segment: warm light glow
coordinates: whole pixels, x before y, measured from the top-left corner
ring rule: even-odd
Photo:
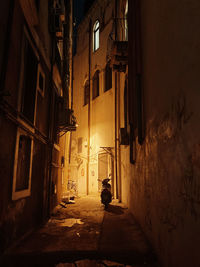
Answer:
[[[96,21],[94,25],[93,34],[93,50],[96,51],[99,47],[99,30],[100,26],[99,21]]]

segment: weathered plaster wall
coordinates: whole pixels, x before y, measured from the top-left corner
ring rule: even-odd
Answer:
[[[37,113],[36,118],[35,133],[30,134],[30,127],[21,124],[18,112],[18,103],[20,82],[22,53],[22,39],[25,21],[19,2],[17,0],[14,4],[13,22],[11,25],[11,39],[9,44],[8,65],[4,66],[6,74],[4,89],[11,94],[4,97],[5,102],[1,102],[0,119],[0,130],[1,128],[0,145],[1,149],[0,154],[0,238],[0,253],[6,248],[23,235],[42,223],[43,220],[47,218],[48,214],[48,193],[49,189],[48,172],[48,168],[50,160],[49,156],[50,154],[49,147],[41,137],[43,134],[48,138],[49,120],[49,85],[48,81],[49,77],[49,71],[43,60],[40,57],[40,62],[46,75],[46,86],[43,98],[38,92],[38,100],[36,105]],[[13,201],[12,196],[14,162],[17,131],[18,126],[24,129],[33,139],[33,153],[31,183],[31,192],[30,196]]]
[[[145,100],[146,136],[143,146],[137,145],[137,157],[135,165],[129,165],[127,160],[129,156],[129,150],[124,147],[122,165],[124,170],[123,185],[123,191],[126,195],[122,199],[127,202],[143,228],[148,237],[152,242],[161,261],[165,267],[187,267],[200,265],[199,251],[200,233],[200,125],[199,105],[200,101],[199,78],[200,56],[200,37],[199,33],[200,23],[199,18],[200,4],[197,0],[187,1],[141,1],[141,24],[143,83]]]
[[[86,173],[87,151],[88,129],[88,105],[83,106],[84,102],[84,85],[88,77],[88,50],[87,45],[89,37],[87,32],[88,30],[89,22],[84,29],[85,39],[83,44],[84,50],[80,51],[80,43],[79,45],[78,52],[74,59],[74,92],[73,96],[74,108],[74,112],[77,119],[78,126],[76,132],[72,133],[70,154],[70,158],[69,179],[74,180],[79,184],[77,186],[78,194],[86,194]],[[78,140],[79,136],[83,138],[82,153],[78,154]],[[82,174],[80,173],[83,168]]]
[[[34,143],[33,160],[32,171],[31,196],[14,201],[12,201],[12,189],[13,167],[14,164],[13,157],[15,150],[16,127],[13,123],[6,119],[5,120],[1,117],[0,121],[1,131],[1,136],[0,140],[1,150],[5,153],[0,153],[0,193],[1,197],[0,216],[0,252],[1,252],[24,234],[31,230],[42,222],[43,218],[43,194],[45,180],[47,169],[47,160],[48,158],[45,150],[45,146],[39,142],[35,140]],[[11,136],[8,132],[13,133]]]
[[[1,149],[5,152],[0,154],[0,193],[1,196],[0,207],[0,253],[4,248],[9,241],[10,240],[6,240],[6,235],[10,230],[10,226],[8,222],[5,225],[4,220],[4,218],[7,213],[8,200],[8,196],[9,194],[11,199],[12,191],[12,184],[11,179],[8,178],[13,176],[13,171],[12,173],[14,161],[13,163],[13,157],[15,149],[15,136],[9,136],[7,133],[8,130],[15,133],[16,132],[16,128],[13,124],[6,120],[4,120],[1,116],[0,118],[0,122],[1,134],[0,143]]]

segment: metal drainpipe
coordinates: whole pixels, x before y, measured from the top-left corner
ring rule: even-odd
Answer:
[[[73,58],[73,54],[72,56],[71,64],[72,68],[71,66],[72,70],[71,85],[71,108],[73,111],[73,88],[74,74]]]
[[[118,171],[117,154],[117,72],[115,72],[115,170],[116,186],[115,190],[116,198],[117,200],[119,195],[118,188]],[[117,39],[117,2],[119,1],[115,0],[115,42]]]
[[[63,92],[64,104],[64,108],[67,109],[69,108],[69,88],[71,84],[71,71],[70,67],[71,55],[71,41],[70,37],[71,29],[71,10],[72,12],[71,0],[67,0],[69,1],[65,1],[66,7],[66,11],[68,14],[65,19],[64,33],[63,46],[63,71],[62,75],[63,83]]]
[[[51,36],[51,46],[52,44],[51,51],[51,65],[50,80],[51,96],[50,98],[51,102],[49,106],[50,122],[49,130],[50,148],[50,152],[49,171],[49,183],[48,202],[48,215],[50,218],[51,208],[51,204],[52,186],[52,169],[53,151],[53,123],[54,115],[53,117],[54,111],[54,107],[55,109],[54,102],[54,97],[53,78],[53,70],[54,60],[55,54],[54,56],[55,48],[55,39],[52,33]]]
[[[71,48],[71,108],[73,111],[73,92],[74,76],[74,67],[73,50],[73,39],[74,41],[73,36],[73,4],[72,0],[71,1],[71,17],[72,15],[71,21],[72,25],[70,26],[72,27],[71,30],[72,45]],[[71,159],[71,153],[72,137],[72,133],[70,130],[69,137],[69,143],[68,147],[69,151],[68,154],[69,152],[69,159],[68,163],[70,163]],[[67,176],[68,178],[69,180],[69,176]]]
[[[63,93],[64,97],[65,108],[73,109],[73,55],[72,51],[73,29],[72,22],[73,24],[73,4],[72,0],[67,0],[66,2],[65,0],[66,11],[68,15],[65,19],[65,30],[64,32],[65,34],[63,42],[64,51],[63,52],[63,73],[63,80],[64,80],[63,84],[64,94]],[[71,148],[72,132],[70,132],[69,135],[69,140],[68,151],[69,159],[68,163],[70,163],[71,157]],[[69,98],[69,97],[70,89],[71,87],[71,102]],[[67,78],[66,75],[66,70],[69,76]],[[65,136],[65,144],[66,142],[66,134]],[[64,154],[66,155],[65,151],[66,147],[64,150]],[[69,177],[67,174],[67,179],[69,179]],[[70,79],[67,82],[66,79]]]
[[[91,73],[91,27],[92,23],[90,19],[89,24],[89,41],[88,58],[88,62],[89,70],[88,68],[89,74],[88,72],[89,86],[89,95],[88,112],[88,141],[87,162],[87,180],[86,182],[87,186],[86,191],[88,196],[89,192],[89,172],[90,156],[90,107],[91,109],[90,102],[90,91],[91,85],[90,87]]]
[[[117,72],[115,72],[115,165],[116,181],[116,198],[117,200],[119,195],[118,192],[118,171],[117,156]]]
[[[117,94],[118,92],[118,119],[117,130],[117,134],[118,138],[117,138],[118,154],[118,192],[119,190],[118,195],[118,199],[120,203],[121,201],[121,150],[119,138],[120,122],[120,110],[121,112],[120,107],[120,73],[117,73],[118,77],[117,85],[118,89]]]
[[[72,41],[71,46],[71,108],[73,111],[73,88],[74,72],[73,57],[73,4],[72,0],[71,1],[71,17],[72,15],[71,20],[71,43]]]

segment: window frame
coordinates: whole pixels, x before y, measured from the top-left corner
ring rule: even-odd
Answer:
[[[23,118],[23,121],[25,117],[25,119],[24,124],[25,122],[27,129],[29,126],[29,124],[34,125],[35,125],[36,118],[37,100],[37,82],[36,80],[35,96],[34,115],[33,122],[29,121],[24,115],[22,111],[22,107],[24,99],[23,100],[24,96],[23,86],[25,74],[25,68],[26,46],[26,42],[28,42],[33,51],[34,54],[38,62],[39,62],[39,55],[33,43],[26,27],[25,25],[24,27],[22,39],[21,59],[20,73],[19,82],[19,91],[17,108],[19,113],[20,113]],[[38,74],[38,69],[39,63],[37,66],[37,72]],[[37,73],[36,79],[38,80],[38,75]],[[29,123],[26,123],[27,119]],[[18,119],[20,119],[19,116]]]
[[[99,49],[100,45],[100,24],[99,20],[96,20],[93,27],[93,52],[95,52]],[[97,35],[98,37],[98,45],[97,42]]]
[[[92,100],[96,99],[100,94],[99,95],[100,91],[100,71],[98,70],[96,70],[93,76],[92,81]],[[94,87],[94,81],[98,80],[96,81],[98,81],[97,83],[97,87],[98,88]]]
[[[36,87],[38,92],[40,93],[42,97],[44,97],[45,91],[45,74],[41,66],[41,64],[38,64],[37,77],[37,83]],[[39,78],[40,78],[40,74],[42,75],[43,79],[43,91],[40,87],[40,83]]]
[[[108,62],[105,67],[104,76],[104,92],[106,92],[110,90],[110,88],[111,90],[113,85],[112,76],[112,68],[110,64],[110,62]],[[111,77],[108,76],[111,75]]]
[[[31,186],[32,170],[33,152],[33,137],[31,136],[25,131],[20,128],[18,128],[17,131],[16,141],[15,148],[14,164],[13,173],[13,179],[12,196],[12,200],[18,200],[18,199],[27,197],[31,195]],[[16,190],[17,180],[17,176],[18,158],[19,148],[19,144],[20,136],[22,135],[27,136],[31,141],[31,145],[30,158],[29,167],[28,186],[26,189],[18,190],[18,191]]]
[[[83,105],[86,106],[88,103],[89,105],[90,97],[90,87],[89,80],[86,80],[84,84],[84,101]],[[87,93],[86,91],[87,88]]]

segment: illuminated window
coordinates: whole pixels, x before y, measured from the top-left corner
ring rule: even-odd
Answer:
[[[92,99],[94,99],[99,96],[99,70],[97,70],[94,75],[93,78],[93,87],[92,94],[93,92],[92,96]]]
[[[105,86],[104,90],[105,92],[112,88],[112,67],[111,69],[109,62],[106,66],[105,71]]]
[[[88,79],[85,83],[84,88],[84,105],[87,105],[89,102],[90,94],[89,89],[90,91],[89,83]]]
[[[32,138],[24,131],[20,129],[18,129],[16,141],[15,156],[14,166],[13,181],[13,191],[12,198],[13,200],[17,200],[17,199],[29,196],[31,191],[31,182],[32,164],[32,160],[33,142]]]
[[[125,28],[125,41],[128,41],[128,0],[126,1],[125,14],[125,26],[124,24]]]
[[[99,34],[100,26],[99,21],[96,21],[94,25],[93,32],[93,51],[96,51],[99,47]]]

